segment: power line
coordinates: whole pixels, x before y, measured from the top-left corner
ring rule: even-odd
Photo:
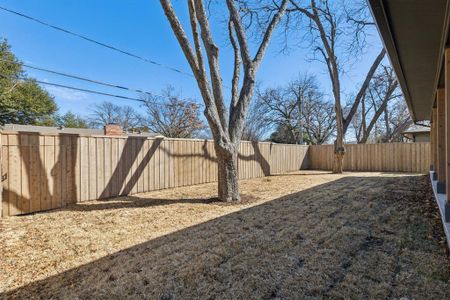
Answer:
[[[118,98],[128,100],[136,101],[145,103],[145,100],[137,98],[135,98],[124,96],[113,94],[97,91],[89,89],[79,88],[76,87],[59,84],[49,82],[41,81],[33,79],[35,82],[46,85],[64,88],[79,91],[96,94],[106,96]],[[25,80],[26,80],[26,78],[20,78],[18,79]]]
[[[182,74],[187,76],[194,77],[194,75],[190,73],[181,70],[158,62],[124,50],[118,48],[99,41],[93,39],[66,29],[53,25],[41,20],[10,9],[0,6],[0,9],[10,13],[27,19],[33,21],[42,25],[65,33],[79,38],[84,40],[98,45],[120,53],[143,61],[175,72]]]
[[[115,94],[107,93],[89,89],[81,88],[55,83],[33,79],[32,80],[40,84],[68,89],[89,93],[106,96],[120,99],[125,100],[129,100],[137,102],[146,103],[148,103],[148,101],[142,99],[124,96]],[[0,73],[0,77],[7,78],[7,79],[26,80],[30,80],[29,78],[16,76],[11,76],[5,75]],[[164,103],[159,103],[154,101],[150,102],[154,105],[164,105]],[[189,102],[189,103],[197,105],[200,107],[204,105],[194,102]]]
[[[62,76],[75,79],[84,81],[96,84],[120,89],[134,92],[141,93],[149,95],[153,95],[153,93],[148,92],[138,89],[131,88],[120,85],[109,83],[104,82],[93,79],[83,77],[76,75],[70,74],[63,72],[48,69],[40,67],[28,65],[29,64],[19,63],[24,67],[36,70],[45,72]],[[16,63],[12,61],[5,59],[0,59],[0,61],[2,61],[8,63]]]
[[[37,79],[33,79],[35,82],[46,85],[64,88],[78,91],[107,96],[121,99],[125,100],[129,100],[143,103],[147,103],[149,102],[155,105],[164,105],[164,103],[160,103],[153,101],[147,101],[142,99],[130,97],[119,95],[108,93],[93,90],[89,89],[80,88],[66,85],[48,82],[36,80]],[[202,104],[188,101],[188,103],[194,104],[200,106],[202,106]],[[18,79],[25,80],[28,78],[19,77]]]
[[[47,27],[57,30],[62,32],[79,38],[92,43],[109,49],[120,53],[143,61],[184,75],[188,76],[192,78],[196,78],[192,73],[186,72],[181,70],[158,62],[119,48],[115,47],[80,34],[74,32],[63,28],[58,26],[53,25],[41,20],[7,8],[0,6],[0,10],[22,17],[40,24]],[[227,85],[223,84],[223,88],[224,87],[228,89],[232,89]]]
[[[64,88],[78,91],[107,96],[121,99],[125,100],[129,100],[143,103],[147,103],[150,102],[142,99],[130,97],[119,95],[108,93],[87,89],[70,86],[54,83],[36,80],[37,79],[33,79],[35,82],[46,85]],[[160,103],[153,101],[151,101],[152,104],[157,105],[164,105],[164,103]],[[194,104],[200,106],[202,106],[202,104],[194,102],[188,101],[188,103]],[[25,80],[28,78],[19,78],[17,79]]]
[[[145,100],[141,99],[124,96],[114,94],[106,93],[98,91],[70,86],[54,83],[42,81],[37,80],[33,79],[35,82],[46,85],[64,88],[79,91],[96,94],[101,95],[118,98],[128,100],[143,102],[145,103]],[[1,77],[8,79],[25,80],[29,80],[28,78],[16,76],[10,76],[2,74],[0,74],[0,78]]]

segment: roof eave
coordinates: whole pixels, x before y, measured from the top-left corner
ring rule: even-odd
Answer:
[[[414,109],[408,87],[400,61],[397,49],[390,27],[387,15],[384,7],[383,0],[368,0],[370,5],[369,6],[373,17],[377,26],[376,26],[381,37],[382,37],[382,41],[387,53],[388,58],[395,71],[398,80],[401,88],[411,116],[414,122],[418,121],[414,112]]]

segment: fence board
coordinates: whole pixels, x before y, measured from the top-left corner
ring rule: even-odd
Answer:
[[[8,171],[9,183],[8,187],[3,190],[8,193],[9,207],[9,211],[10,215],[15,215],[21,213],[17,204],[18,196],[19,191],[18,184],[20,184],[20,174],[18,168],[20,165],[19,155],[18,152],[17,145],[15,145],[11,137],[9,135],[8,140],[9,145],[7,154],[9,158],[9,165],[7,169]]]

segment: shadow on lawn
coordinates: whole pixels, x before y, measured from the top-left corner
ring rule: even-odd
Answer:
[[[328,171],[324,170],[323,171],[317,170],[317,172],[309,171],[307,172],[309,173],[304,173],[300,172],[305,170],[301,170],[296,173],[277,174],[273,174],[269,176],[271,177],[273,176],[277,177],[281,177],[286,176],[286,177],[293,176],[309,176],[328,175],[333,174],[332,171]],[[339,176],[342,174],[337,174],[335,175]],[[345,171],[344,173],[346,173]],[[349,174],[351,174],[350,172]]]
[[[14,298],[145,298],[175,299],[204,298],[254,298],[258,299],[310,297],[315,298],[390,298],[403,296],[421,298],[449,298],[449,271],[442,266],[446,255],[439,255],[441,247],[436,240],[429,240],[426,235],[432,226],[433,221],[419,212],[425,195],[411,192],[411,186],[427,191],[427,182],[424,176],[406,177],[346,177],[230,214],[145,242],[59,274],[27,285],[2,296]],[[146,204],[159,203],[166,204],[174,200],[152,199]],[[410,270],[407,277],[397,280],[401,270]],[[204,203],[205,199],[192,199],[193,203]],[[133,199],[130,207],[134,207],[140,200]],[[423,252],[427,255],[418,257]]]
[[[128,208],[140,208],[160,206],[179,204],[201,204],[222,203],[216,198],[194,198],[172,199],[148,198],[143,198],[135,196],[127,196],[122,198],[113,198],[102,200],[98,200],[94,202],[90,203],[81,203],[62,208],[63,211],[89,211],[106,210]],[[51,212],[45,212],[50,214]]]

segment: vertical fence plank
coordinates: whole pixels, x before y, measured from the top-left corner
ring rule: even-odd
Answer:
[[[70,168],[67,161],[67,152],[69,140],[70,139],[66,136],[61,135],[60,137],[59,135],[60,143],[60,155],[59,155],[61,163],[60,172],[61,180],[60,184],[61,194],[61,206],[65,206],[68,201],[68,197],[69,193],[68,190],[69,186],[68,177],[68,172]]]
[[[1,174],[2,186],[3,187],[2,192],[2,215],[7,216],[12,215],[10,211],[9,190],[10,190],[9,185],[9,176],[10,178],[9,169],[9,152],[8,135],[2,134],[1,140],[2,148],[2,156],[1,154],[2,159],[1,163],[2,165],[1,170],[2,170]]]
[[[87,137],[80,137],[80,187],[79,185],[80,193],[80,201],[85,201],[90,199],[89,194],[89,181],[91,180],[97,183],[100,172],[96,167],[96,177],[91,179],[89,176],[89,166],[91,163],[95,165],[97,163],[94,161],[90,161],[88,149],[88,142],[89,142]],[[97,193],[95,197],[96,199],[101,194]],[[98,153],[95,154],[98,155]]]
[[[41,170],[40,149],[39,144],[39,137],[36,133],[35,135],[29,135],[30,155],[29,169],[30,175],[30,180],[29,184],[30,194],[30,212],[36,212],[41,210],[40,198],[41,192],[41,186],[40,182]]]
[[[62,171],[62,162],[61,155],[62,157],[61,148],[61,143],[60,136],[54,136],[54,163],[52,167],[52,171],[53,183],[54,187],[53,188],[53,203],[52,208],[57,208],[62,206],[61,195],[62,175],[61,177]]]
[[[46,180],[45,184],[47,185],[47,189],[46,198],[47,199],[46,204],[47,204],[46,209],[56,208],[55,202],[55,187],[54,183],[55,179],[53,175],[53,167],[55,162],[55,158],[54,154],[55,150],[55,145],[54,136],[45,136],[45,168]]]
[[[126,182],[125,165],[126,159],[123,155],[125,147],[126,141],[126,139],[120,138],[118,139],[117,140],[117,171],[117,191],[118,195],[124,195],[125,180]]]
[[[96,137],[96,166],[97,174],[96,178],[97,186],[97,198],[100,198],[105,196],[104,183],[104,162],[105,164],[104,157],[104,138],[100,137]],[[133,157],[136,153],[132,153]]]
[[[107,183],[109,186],[111,195],[118,195],[120,194],[119,187],[120,186],[119,175],[118,163],[119,159],[118,152],[119,143],[119,139],[113,138],[111,138],[110,153],[111,153],[111,163],[110,172],[111,172],[108,180]]]
[[[97,190],[98,189],[97,184],[97,163],[96,138],[92,137],[88,137],[87,139],[88,155],[89,156],[85,158],[88,160],[88,170],[89,168],[88,177],[88,189],[89,199],[96,199],[98,195]]]
[[[8,138],[9,145],[8,149],[9,161],[9,169],[8,171],[10,179],[9,186],[9,200],[10,206],[9,208],[12,215],[21,214],[20,191],[21,187],[20,182],[21,163],[18,146],[18,135],[9,135]]]
[[[107,198],[111,196],[111,185],[107,183],[109,183],[111,179],[111,166],[112,162],[111,155],[111,138],[107,137],[103,139],[103,162],[104,166],[103,187],[103,194],[105,198]]]
[[[20,186],[21,194],[20,199],[21,203],[19,205],[21,208],[22,213],[30,213],[30,190],[29,192],[30,180],[29,168],[30,162],[30,155],[29,138],[27,134],[20,134],[19,137],[19,143],[18,147],[21,160],[20,167]]]
[[[175,161],[174,154],[174,141],[170,140],[168,140],[168,144],[169,168],[169,188],[173,188],[174,186],[175,178],[174,159]]]
[[[171,176],[170,167],[170,163],[171,159],[170,154],[170,142],[167,140],[165,140],[164,143],[164,153],[165,161],[164,180],[164,188],[169,188],[170,186],[170,174]]]

